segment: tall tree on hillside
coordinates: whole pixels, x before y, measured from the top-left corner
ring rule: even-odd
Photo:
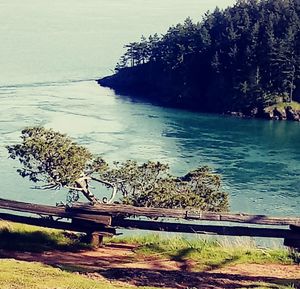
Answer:
[[[298,0],[238,0],[234,6],[223,10],[217,8],[211,13],[206,13],[201,22],[195,23],[188,17],[184,23],[170,27],[166,34],[161,37],[156,35],[149,37],[149,41],[142,40],[140,44],[142,46],[147,43],[147,56],[140,57],[141,53],[138,44],[130,44],[124,55],[126,60],[121,62],[129,66],[139,64],[150,63],[143,76],[143,69],[139,69],[139,79],[144,86],[150,78],[149,89],[154,88],[161,90],[150,94],[157,95],[166,94],[159,97],[166,99],[173,104],[179,103],[194,108],[205,107],[213,111],[223,111],[232,110],[243,111],[255,108],[261,108],[273,104],[282,99],[290,101],[294,98],[300,100],[300,5]]]

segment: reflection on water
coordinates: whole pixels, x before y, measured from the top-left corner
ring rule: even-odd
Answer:
[[[23,200],[53,203],[64,198],[62,192],[40,192],[30,189],[30,184],[16,175],[15,169],[17,162],[8,159],[4,145],[16,142],[22,128],[26,126],[43,125],[67,133],[95,153],[101,154],[110,161],[132,158],[144,162],[149,159],[169,162],[174,173],[181,174],[200,165],[209,165],[223,175],[225,189],[230,193],[232,210],[254,213],[263,213],[279,215],[297,215],[300,198],[300,187],[299,183],[300,169],[300,153],[298,148],[300,144],[299,123],[239,119],[223,116],[201,114],[173,109],[162,108],[145,103],[133,102],[115,95],[111,90],[99,86],[94,82],[72,82],[58,85],[11,88],[6,89],[5,95],[13,96],[1,98],[0,117],[0,141],[2,145],[0,149],[0,171],[2,178],[1,189],[3,197]]]

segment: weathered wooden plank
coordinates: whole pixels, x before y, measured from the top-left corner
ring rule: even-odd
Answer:
[[[256,224],[271,225],[296,225],[300,226],[300,217],[274,217],[261,215],[236,214],[205,212],[193,210],[173,209],[152,208],[138,207],[114,204],[100,204],[93,206],[86,204],[75,204],[72,208],[66,209],[63,207],[58,207],[43,205],[0,199],[0,208],[43,215],[48,215],[66,218],[74,218],[92,221],[105,224],[110,226],[111,221],[110,216],[116,217],[121,216],[142,216],[150,218],[173,218],[191,220],[221,221]]]
[[[86,204],[76,204],[69,209],[69,211],[93,214],[107,214],[115,217],[118,216],[142,216],[150,218],[173,218],[191,220],[221,221],[253,224],[272,225],[300,225],[300,217],[274,217],[262,215],[252,215],[241,213],[237,214],[227,213],[220,213],[206,212],[194,210],[172,209],[153,208],[137,207],[115,204],[98,204],[93,206]]]
[[[300,235],[288,229],[266,228],[251,227],[231,226],[224,226],[204,225],[176,223],[165,222],[149,221],[136,220],[124,219],[115,219],[112,225],[117,227],[129,229],[135,229],[152,230],[159,231],[176,232],[185,233],[208,234],[217,235],[240,236],[260,237],[279,238],[289,238],[294,239],[300,241]]]
[[[300,233],[300,226],[292,225],[290,225],[290,229],[293,231],[298,233],[299,235]]]
[[[284,241],[284,245],[290,247],[297,249],[300,249],[300,239],[298,238],[299,239],[291,238],[286,238]],[[298,235],[299,237],[300,235],[300,226],[290,225],[290,228],[291,232],[292,232]]]
[[[291,239],[287,238],[289,239],[284,239],[284,245],[292,248],[299,249],[300,249],[300,240],[298,239]]]
[[[270,225],[286,225],[299,224],[300,226],[300,218],[298,217],[277,217],[262,215],[252,215],[240,213],[241,214],[221,214],[220,217],[220,221],[236,222],[243,223],[255,224]]]
[[[10,210],[35,214],[48,216],[52,216],[64,218],[73,218],[100,223],[107,225],[111,225],[111,217],[103,215],[91,215],[87,213],[82,213],[71,211],[66,211],[64,207],[60,207],[44,205],[23,202],[0,199],[0,209]]]
[[[127,205],[119,204],[97,204],[93,206],[85,203],[78,203],[67,209],[71,211],[82,212],[88,212],[91,214],[106,214],[114,216],[143,216],[153,218],[159,217],[176,218],[186,218],[187,211],[183,210],[173,209],[162,209],[154,208],[136,207]],[[211,214],[213,213],[208,213]]]
[[[8,200],[0,198],[0,208],[5,209],[18,211],[25,212],[40,214],[58,216],[65,213],[65,208],[63,207],[49,206],[45,205],[28,203],[24,202]]]
[[[31,225],[57,229],[74,231],[77,232],[88,232],[101,231],[108,234],[115,235],[115,229],[113,228],[104,226],[104,225],[86,221],[80,224],[76,224],[69,222],[59,221],[48,218],[37,218],[24,216],[20,216],[11,214],[4,213],[0,213],[0,220],[11,221],[11,222],[22,223]]]

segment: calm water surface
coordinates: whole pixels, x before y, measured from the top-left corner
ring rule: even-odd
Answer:
[[[280,215],[299,215],[300,189],[300,123],[237,119],[223,116],[208,115],[158,107],[145,103],[133,103],[129,99],[114,94],[111,90],[100,87],[92,80],[110,73],[120,54],[124,44],[138,39],[141,34],[162,33],[172,24],[179,22],[189,15],[194,19],[200,19],[199,15],[217,5],[224,7],[235,1],[171,0],[90,0],[86,1],[72,0],[57,1],[37,0],[20,1],[14,0],[0,1],[0,34],[1,38],[0,53],[0,153],[1,197],[20,200],[51,203],[65,199],[61,191],[39,191],[31,189],[31,184],[16,174],[17,162],[7,159],[5,145],[17,142],[21,129],[27,126],[41,125],[65,132],[94,152],[102,155],[110,161],[132,158],[141,161],[150,159],[169,162],[174,173],[181,174],[200,165],[209,165],[223,175],[224,189],[230,193],[232,211]]]

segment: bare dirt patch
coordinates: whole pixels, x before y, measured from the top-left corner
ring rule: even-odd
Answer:
[[[7,251],[0,250],[0,258],[13,258],[18,260],[40,262],[67,270],[85,274],[91,278],[105,278],[109,280],[117,280],[139,286],[147,286],[171,288],[260,288],[264,282],[264,288],[280,288],[281,285],[288,285],[293,284],[296,288],[300,288],[300,265],[289,265],[269,264],[265,265],[253,264],[246,264],[230,265],[219,269],[209,270],[199,272],[194,270],[192,262],[185,261],[185,262],[164,259],[159,256],[153,256],[149,257],[137,255],[134,250],[137,246],[124,244],[111,244],[101,248],[94,250],[75,252],[49,251],[40,253]]]

